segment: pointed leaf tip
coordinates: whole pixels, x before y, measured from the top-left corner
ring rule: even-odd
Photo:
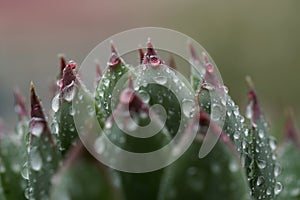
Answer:
[[[107,65],[110,65],[108,66],[112,68],[121,63],[122,63],[122,61],[112,41],[110,42],[111,46],[111,56],[109,60],[109,64]]]
[[[72,61],[70,61],[63,71],[63,76],[61,81],[61,85],[60,89],[63,90],[67,87],[74,83],[74,82],[76,78],[76,76],[74,72],[74,69],[78,68],[77,67],[76,63]]]
[[[196,65],[200,65],[201,63],[201,62],[198,56],[194,47],[190,42],[188,46],[189,46],[189,52],[192,60]]]
[[[65,55],[61,54],[59,55],[57,56],[59,56],[60,64],[60,73],[59,78],[61,79],[63,75],[63,71],[67,65],[65,58]]]
[[[172,68],[172,69],[176,69],[176,65],[174,57],[171,55],[170,54],[168,62],[168,66]]]
[[[144,52],[142,48],[140,48],[138,49],[139,53],[139,64],[142,64],[143,62],[145,53]]]
[[[34,117],[36,118],[40,118],[45,119],[44,113],[43,113],[39,98],[37,96],[35,90],[34,84],[31,82],[30,92],[31,96],[31,117],[34,118]]]
[[[147,46],[147,52],[146,52],[144,57],[143,64],[149,64],[153,66],[159,66],[159,65],[164,63],[158,56],[150,40],[151,39],[148,39]]]
[[[20,120],[21,120],[28,116],[28,112],[27,112],[25,100],[23,96],[21,94],[20,90],[17,88],[15,88],[14,91],[15,106],[15,110],[18,114]]]
[[[248,96],[249,102],[247,109],[247,115],[250,115],[247,117],[251,118],[253,125],[257,124],[256,123],[262,115],[261,109],[259,104],[255,90],[255,88],[253,82],[249,76],[248,77],[247,75],[246,80],[248,84],[249,88]]]
[[[286,118],[285,126],[284,137],[284,141],[290,141],[294,142],[297,147],[300,148],[300,144],[299,133],[296,127],[295,123],[295,119],[294,114],[292,109],[288,109],[286,112],[287,117]]]

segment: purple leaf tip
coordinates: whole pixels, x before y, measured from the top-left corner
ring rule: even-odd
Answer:
[[[37,96],[35,90],[34,84],[31,82],[30,92],[31,96],[31,118],[40,118],[45,120],[45,117],[41,106],[40,101]]]
[[[141,48],[138,49],[139,53],[139,64],[142,64],[144,59],[144,54],[145,56],[143,49]]]
[[[158,56],[156,52],[153,47],[153,46],[149,38],[148,40],[147,45],[147,51],[144,56],[143,63],[144,64],[149,64],[153,66],[160,66],[158,65],[163,64],[163,62]]]
[[[63,71],[67,65],[66,63],[65,56],[62,54],[59,55],[60,65],[60,73],[59,78],[61,79],[63,75]]]
[[[247,110],[248,113],[247,114],[249,118],[251,118],[252,123],[255,127],[255,125],[262,115],[262,113],[257,97],[255,90],[254,85],[251,78],[249,76],[245,78],[248,84],[249,88],[248,96],[249,102],[249,104]]]
[[[123,62],[122,61],[112,41],[111,42],[111,56],[109,60],[109,67],[113,68],[119,64]]]

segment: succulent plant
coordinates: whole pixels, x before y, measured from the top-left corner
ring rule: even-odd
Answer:
[[[185,101],[189,98],[187,90],[179,88],[186,83],[175,70],[176,66],[174,59],[170,58],[169,67],[160,59],[149,40],[146,51],[139,49],[140,67],[132,69],[118,54],[116,49],[112,44],[110,60],[104,74],[97,65],[96,90],[95,94],[90,94],[80,79],[76,63],[72,61],[66,64],[65,57],[60,57],[60,72],[57,78],[57,83],[54,87],[55,94],[52,103],[52,110],[47,118],[33,83],[30,88],[30,115],[24,99],[18,90],[15,91],[15,107],[20,119],[13,132],[0,125],[0,199],[8,200],[21,199],[74,199],[143,200],[220,199],[300,199],[300,174],[298,170],[300,166],[300,143],[292,116],[288,117],[284,139],[281,145],[277,148],[276,139],[271,135],[251,79],[247,78],[249,89],[248,97],[249,101],[244,117],[228,93],[228,88],[219,82],[213,65],[209,57],[204,53],[199,55],[190,45],[191,61],[202,70],[191,70],[191,83],[195,96],[195,103],[200,106],[199,112],[193,113],[195,105],[190,102],[185,106],[171,90],[177,88],[179,97]],[[141,173],[124,172],[106,166],[93,157],[80,140],[74,117],[76,110],[72,105],[73,101],[82,104],[88,111],[95,115],[103,132],[94,133],[98,136],[105,134],[115,145],[130,152],[143,153],[151,152],[161,148],[172,141],[179,129],[184,135],[189,135],[195,127],[199,127],[195,139],[180,158],[166,167],[152,171]],[[198,153],[210,126],[215,134],[221,133],[219,139],[209,154],[203,158],[199,158]],[[152,137],[138,138],[130,135],[125,131],[134,131],[137,126],[147,126],[152,119],[154,124],[152,128],[158,128],[158,133]],[[226,109],[223,128],[219,126],[214,119],[219,118],[210,110],[218,110],[221,104]],[[125,74],[129,74],[119,90],[117,98],[112,98],[115,87]],[[163,115],[152,107],[158,104],[162,105],[168,114],[164,124]],[[224,98],[214,98],[209,93],[216,89],[220,90]],[[105,146],[95,140],[96,151],[106,152]],[[180,129],[180,122],[183,115],[184,129]],[[148,79],[154,79],[152,83],[147,83]],[[189,122],[189,118],[197,119]],[[147,133],[139,132],[141,136]]]

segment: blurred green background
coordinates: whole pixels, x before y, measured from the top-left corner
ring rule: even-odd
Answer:
[[[247,88],[245,82],[245,75],[251,75],[254,81],[262,104],[268,119],[276,130],[283,126],[283,111],[288,106],[293,107],[299,117],[300,109],[299,79],[300,75],[300,0],[294,0],[225,0],[207,0],[199,1],[166,0],[162,1],[120,0],[102,1],[96,0],[76,1],[35,1],[31,0],[23,1],[16,1],[0,0],[0,116],[11,125],[17,120],[14,114],[12,90],[15,86],[19,87],[28,100],[28,90],[31,79],[36,85],[47,111],[50,107],[50,101],[49,84],[57,74],[58,66],[57,53],[64,53],[68,58],[80,63],[94,46],[111,35],[132,28],[146,26],[157,26],[174,29],[190,36],[203,45],[213,58],[222,74],[223,80],[228,87],[233,98],[244,112],[247,99]]]

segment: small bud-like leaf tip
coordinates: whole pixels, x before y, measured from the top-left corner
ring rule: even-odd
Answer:
[[[196,65],[197,63],[197,65],[201,63],[199,58],[192,44],[190,42],[188,46],[189,46],[189,52],[192,60]]]
[[[171,55],[170,54],[168,61],[168,66],[172,68],[172,69],[176,69],[176,65],[174,57]]]
[[[152,43],[151,43],[150,39],[148,39],[147,46],[147,52],[146,52],[143,60],[143,64],[149,64],[153,66],[160,66],[158,65],[163,64],[163,62],[158,56],[156,52],[153,47]]]
[[[112,41],[110,42],[111,46],[111,55],[108,65],[110,65],[108,66],[112,68],[121,63],[122,61]]]
[[[96,82],[97,86],[98,84],[99,83],[101,79],[103,74],[102,73],[101,67],[99,61],[97,60],[95,61],[96,65]]]
[[[255,88],[252,80],[248,75],[246,78],[247,85],[248,83],[249,90],[248,94],[249,104],[251,111],[252,115],[251,118],[253,123],[256,124],[256,123],[262,115],[261,109],[259,104],[255,90]]]
[[[19,119],[20,120],[21,120],[28,116],[28,113],[26,107],[25,100],[21,94],[19,89],[17,88],[15,88],[14,91],[15,107],[15,111],[17,112]]]
[[[128,79],[129,83],[128,81],[128,88],[132,90],[134,90],[134,86],[132,76],[133,75],[129,74]]]
[[[61,82],[63,84],[59,85],[62,87],[60,87],[61,91],[65,89],[67,87],[71,85],[75,81],[76,77],[75,72],[74,74],[74,69],[76,69],[76,63],[72,61],[73,62],[69,62],[69,63],[65,68],[63,72],[63,76]]]
[[[40,118],[44,120],[45,120],[45,117],[41,106],[40,101],[37,96],[35,90],[34,84],[31,82],[30,90],[31,98],[30,97],[31,101],[31,118]]]
[[[214,65],[209,61],[208,55],[204,52],[202,53],[203,59],[205,62],[205,64],[206,68],[205,66],[204,82],[208,83],[212,85],[221,89],[222,87],[222,85],[219,80],[216,74]]]
[[[295,119],[294,114],[292,109],[291,108],[286,110],[286,117],[285,128],[284,137],[284,141],[289,141],[294,142],[295,145],[299,148],[300,148],[300,144],[299,133],[296,127],[295,123]]]
[[[57,55],[59,56],[60,64],[60,73],[59,78],[61,79],[63,75],[63,71],[67,65],[66,63],[65,56],[63,54],[59,54],[61,55]]]
[[[113,41],[110,41],[111,53],[114,54],[118,55],[118,53],[114,45]]]
[[[142,64],[143,62],[145,53],[144,52],[142,48],[140,48],[138,49],[139,53],[139,64]]]

